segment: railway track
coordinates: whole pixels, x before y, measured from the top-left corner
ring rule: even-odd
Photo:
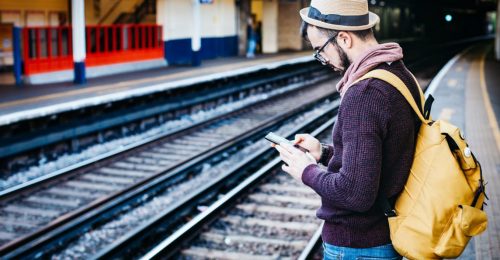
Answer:
[[[20,252],[32,251],[53,239],[51,232],[61,235],[65,230],[64,225],[77,220],[80,216],[105,205],[134,192],[161,176],[177,171],[195,168],[213,156],[212,161],[224,159],[218,153],[240,142],[300,111],[309,108],[312,104],[333,94],[331,84],[321,84],[319,85],[306,87],[301,90],[285,94],[270,100],[259,102],[248,108],[244,108],[226,115],[172,134],[158,140],[154,140],[104,159],[92,163],[40,183],[25,187],[20,190],[4,194],[0,203],[0,256],[8,254],[13,251]],[[170,178],[175,179],[175,173]]]
[[[178,189],[155,195],[154,199],[137,206],[125,213],[83,235],[75,242],[68,246],[61,252],[55,254],[52,259],[79,258],[105,259],[126,257],[130,258],[143,252],[157,243],[157,236],[162,237],[185,225],[187,220],[192,218],[204,210],[205,206],[214,203],[220,195],[225,193],[240,183],[248,176],[270,160],[275,157],[275,152],[269,147],[269,143],[262,138],[266,133],[262,133],[259,141],[247,146],[240,151],[228,157],[222,162],[211,166],[207,171],[200,174],[201,178],[178,185]],[[337,100],[333,102],[328,102],[290,121],[277,129],[273,130],[285,136],[289,136],[301,131],[309,131],[336,114],[339,102]],[[115,229],[120,226],[120,230]]]
[[[126,203],[131,207],[135,204],[126,201],[134,199],[136,204],[142,200],[137,198],[147,189],[153,189],[155,180],[172,184],[192,173],[193,169],[199,169],[205,161],[217,162],[225,159],[224,152],[247,142],[263,131],[296,113],[307,109],[315,102],[333,93],[321,92],[318,87],[292,94],[286,94],[278,101],[262,101],[250,108],[245,108],[166,136],[160,141],[149,140],[131,149],[116,154],[111,158],[100,158],[85,166],[31,187],[27,186],[18,191],[0,195],[0,257],[13,258],[31,256],[47,256],[39,250],[58,244],[64,244],[75,236],[74,232],[81,232],[104,220],[96,217],[101,213],[112,215],[122,210]],[[256,252],[265,258],[275,258],[283,253],[285,257],[295,258],[302,252],[307,252],[317,244],[319,223],[314,223],[314,209],[318,207],[313,194],[307,194],[306,188],[284,175],[274,172],[261,174],[278,177],[266,177],[267,185],[264,191],[257,189],[255,194],[243,198],[244,203],[229,209],[215,209],[228,215],[218,220],[205,220],[215,225],[194,240],[192,246],[186,247],[185,234],[174,233],[168,240],[177,235],[182,246],[175,248],[178,257],[190,259],[209,255],[216,258],[227,254],[222,248],[242,249],[255,244],[266,244],[253,247],[251,251],[237,250],[229,254],[231,258],[253,257]],[[144,235],[143,230],[155,228],[149,223],[133,234],[127,234],[125,238],[96,253],[97,258],[120,255],[131,240]],[[199,196],[221,192],[211,186],[192,197],[191,206],[203,201]],[[256,231],[259,235],[256,240],[253,231],[245,228],[259,224],[258,217],[272,217],[270,222],[262,222],[261,229]],[[289,237],[287,230],[292,230],[291,237],[300,236],[299,241],[286,241],[265,236],[280,233],[280,237]],[[145,257],[158,257],[165,249],[156,248]],[[290,187],[289,193],[266,188],[279,186]],[[176,218],[191,216],[183,211]],[[281,209],[285,209],[285,216],[278,216]],[[331,84],[322,89],[333,90]],[[190,226],[190,222],[180,229],[181,231]],[[298,198],[305,203],[295,203]],[[291,226],[278,224],[290,222]],[[160,249],[159,255],[152,254]],[[221,234],[221,229],[229,232]],[[244,244],[234,244],[240,240]],[[241,187],[245,191],[251,188]]]
[[[180,120],[184,117],[195,114],[200,111],[214,109],[220,105],[237,101],[259,93],[265,93],[278,88],[313,78],[319,74],[324,74],[328,71],[311,62],[304,61],[296,64],[280,66],[250,73],[243,75],[235,75],[225,78],[216,79],[198,83],[182,83],[178,86],[142,96],[132,96],[122,100],[118,100],[107,103],[44,116],[37,118],[0,126],[0,137],[2,141],[0,145],[0,178],[5,179],[16,173],[29,171],[32,167],[44,163],[55,162],[60,156],[78,153],[94,146],[147,131],[163,124],[168,121]],[[10,186],[8,182],[4,184],[0,181],[0,189],[5,185]]]
[[[322,222],[315,217],[315,210],[319,207],[320,199],[313,191],[288,175],[280,170],[281,162],[280,158],[275,158],[221,198],[183,227],[164,240],[142,257],[142,259],[163,259],[167,258],[184,259],[305,259],[313,255],[320,243],[320,233]],[[336,117],[321,125],[313,134],[323,142],[330,136],[331,129]]]
[[[318,195],[306,186],[281,170],[282,161],[277,157],[250,176],[243,182],[227,193],[209,207],[171,235],[165,238],[156,246],[142,255],[141,260],[160,259],[225,259],[230,260],[253,259],[311,259],[318,256],[320,250],[322,223],[315,215],[320,202]],[[335,117],[320,126],[311,134],[323,142],[327,141],[331,134],[331,129],[337,117]],[[424,81],[424,91],[426,91],[428,81]],[[429,73],[429,68],[424,72]]]
[[[315,216],[315,211],[320,205],[320,199],[316,194],[282,172],[272,177],[245,197],[242,201],[226,212],[211,225],[204,230],[188,247],[181,249],[181,258],[188,259],[194,258],[227,259],[276,259],[281,257],[298,258],[309,243],[312,234],[319,229],[321,223]]]
[[[307,259],[317,255],[321,240],[321,223],[315,216],[315,211],[318,207],[320,201],[315,193],[280,170],[280,159],[275,159],[230,191],[223,192],[224,196],[216,201],[212,201],[210,206],[197,215],[193,214],[193,219],[181,227],[171,235],[165,238],[165,234],[152,233],[141,236],[132,236],[110,246],[95,256],[101,258],[130,256],[135,258],[144,255],[142,259],[172,258],[179,259]],[[320,140],[328,137],[335,118],[317,128],[313,134],[318,135]],[[168,225],[156,223],[149,223],[147,228],[164,230]],[[155,243],[161,239],[165,239],[153,249],[145,250],[151,243]]]

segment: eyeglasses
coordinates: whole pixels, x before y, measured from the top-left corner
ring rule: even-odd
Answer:
[[[338,34],[334,35],[336,36],[333,36],[326,41],[322,47],[314,52],[313,57],[323,65],[327,65],[328,64],[328,60],[326,59],[320,54],[328,44],[338,36]]]

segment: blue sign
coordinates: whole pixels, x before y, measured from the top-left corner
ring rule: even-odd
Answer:
[[[213,4],[214,0],[199,0],[200,2],[200,4]]]

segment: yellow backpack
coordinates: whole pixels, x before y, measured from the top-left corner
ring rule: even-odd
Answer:
[[[453,258],[458,257],[463,251],[472,236],[482,233],[487,228],[487,215],[482,209],[486,194],[480,165],[470,150],[459,129],[450,123],[440,120],[434,121],[429,118],[432,95],[424,106],[424,96],[419,86],[423,115],[420,111],[410,92],[402,80],[392,73],[385,70],[372,70],[357,81],[369,78],[375,78],[385,81],[398,89],[406,99],[422,122],[417,138],[415,151],[409,177],[402,192],[398,195],[393,210],[386,199],[384,204],[389,223],[392,243],[399,254],[410,259],[430,259]]]

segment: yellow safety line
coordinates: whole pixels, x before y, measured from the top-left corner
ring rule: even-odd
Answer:
[[[189,76],[189,74],[186,70],[185,72],[181,72],[163,76],[159,76],[154,78],[131,80],[124,82],[115,83],[103,85],[100,85],[88,88],[77,90],[73,90],[65,92],[50,94],[33,98],[29,98],[15,101],[7,102],[0,104],[0,108],[29,104],[63,97],[73,96],[81,94],[91,93],[93,92],[101,94],[115,92],[118,90],[126,89],[137,84],[157,81],[162,80],[167,80],[170,78],[176,77]],[[218,69],[224,70],[223,68],[219,67]],[[226,68],[231,66],[227,65]]]
[[[52,94],[45,95],[37,97],[1,103],[0,108],[10,107],[20,105],[24,105],[63,97],[74,96],[81,94],[91,93],[94,92],[97,94],[103,94],[115,92],[122,89],[129,89],[137,84],[165,80],[173,78],[193,77],[191,70],[152,78],[132,80],[129,81],[96,86],[88,88]],[[235,69],[247,67],[259,64],[263,61],[271,62],[272,61],[280,61],[286,58],[295,58],[300,56],[304,56],[303,53],[298,53],[300,54],[283,56],[272,57],[256,60],[242,62],[238,65],[232,64],[226,64],[226,65],[210,67],[206,68],[204,72],[213,73],[226,71],[230,69]],[[199,77],[204,75],[195,75]]]
[[[494,111],[493,110],[490,98],[487,89],[485,77],[485,61],[489,48],[487,48],[483,55],[482,55],[480,63],[480,84],[482,92],[483,100],[484,100],[483,104],[484,104],[492,131],[496,142],[497,148],[500,152],[500,132]]]

